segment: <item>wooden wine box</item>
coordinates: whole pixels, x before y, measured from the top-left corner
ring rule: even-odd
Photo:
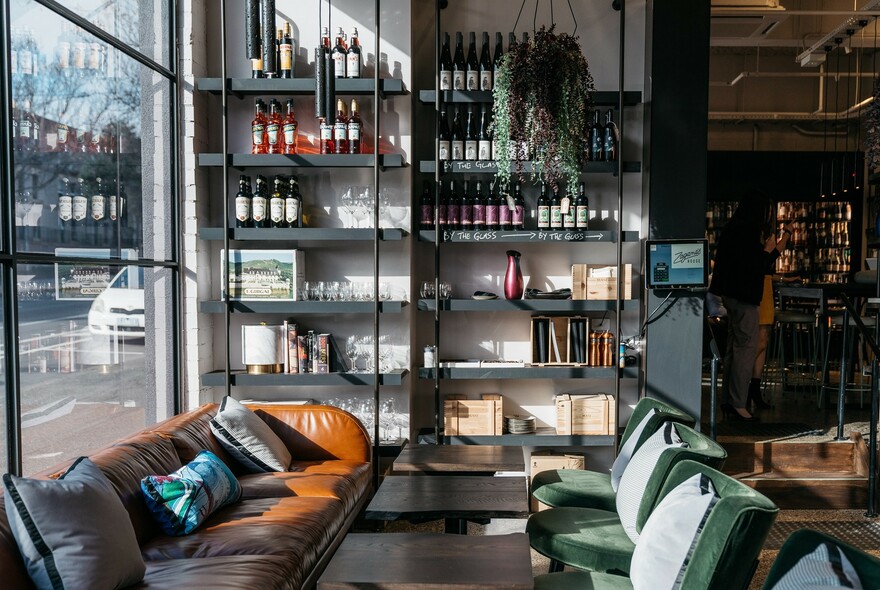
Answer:
[[[445,397],[444,404],[444,432],[446,436],[465,435],[501,435],[503,431],[503,400],[500,394],[483,394],[480,400],[467,400],[463,394],[450,394]]]
[[[556,397],[557,422],[555,431],[560,435],[612,435],[616,433],[615,412],[615,399],[611,394],[600,393],[596,394],[580,395],[561,394]]]
[[[590,318],[583,316],[535,316],[531,318],[530,334],[531,366],[556,366],[560,365],[577,366],[586,366],[588,362],[588,350],[590,326]],[[547,340],[549,348],[547,360],[542,360],[539,348],[537,332],[539,322],[546,322],[548,331]],[[582,341],[575,342],[573,327],[580,322],[584,322]]]
[[[612,300],[617,299],[617,289],[616,266],[589,264],[574,264],[571,271],[572,277],[572,300]],[[632,264],[622,264],[623,274],[623,295],[621,299],[628,300],[632,299]]]
[[[532,452],[529,465],[529,472],[530,482],[538,473],[551,470],[574,469],[581,470],[585,469],[585,458],[583,454],[572,453],[560,454],[554,451],[543,450]],[[536,512],[548,509],[549,506],[538,501],[534,497],[530,497],[530,512]]]

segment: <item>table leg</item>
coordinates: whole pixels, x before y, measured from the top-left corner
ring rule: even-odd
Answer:
[[[452,534],[467,535],[467,519],[459,518],[445,518],[445,533]]]

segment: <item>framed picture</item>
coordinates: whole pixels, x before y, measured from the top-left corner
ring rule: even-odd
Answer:
[[[93,300],[108,287],[112,278],[119,270],[119,264],[110,262],[111,250],[106,248],[55,248],[55,255],[61,257],[65,256],[77,258],[96,258],[95,264],[69,263],[55,263],[55,300]],[[133,249],[123,249],[120,256],[124,260],[137,260],[137,252]]]
[[[300,250],[231,250],[228,260],[224,249],[221,253],[222,285],[221,290],[221,299],[225,297],[225,290],[228,283],[230,299],[245,301],[274,300],[283,301],[298,301],[304,275],[304,252]],[[227,271],[229,279],[227,284]]]

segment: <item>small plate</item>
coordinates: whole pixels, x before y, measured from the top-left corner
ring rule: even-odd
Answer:
[[[472,298],[474,300],[493,300],[498,298],[498,296],[496,295],[473,295]]]

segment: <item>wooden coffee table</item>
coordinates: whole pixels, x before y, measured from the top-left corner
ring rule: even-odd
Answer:
[[[522,447],[514,446],[482,445],[432,445],[419,444],[406,446],[394,462],[394,471],[401,471],[492,473],[498,471],[525,471],[525,461]]]
[[[481,590],[485,589],[532,590],[533,582],[528,536],[522,533],[473,537],[425,533],[355,534],[346,537],[317,583],[318,590],[349,590],[353,589],[390,590],[419,588],[425,590]]]
[[[418,476],[390,476],[385,478],[366,510],[365,519],[387,521],[409,519],[445,519],[446,533],[467,534],[467,519],[484,518],[526,518],[529,514],[527,479],[523,477],[462,476],[439,475],[434,477]]]

